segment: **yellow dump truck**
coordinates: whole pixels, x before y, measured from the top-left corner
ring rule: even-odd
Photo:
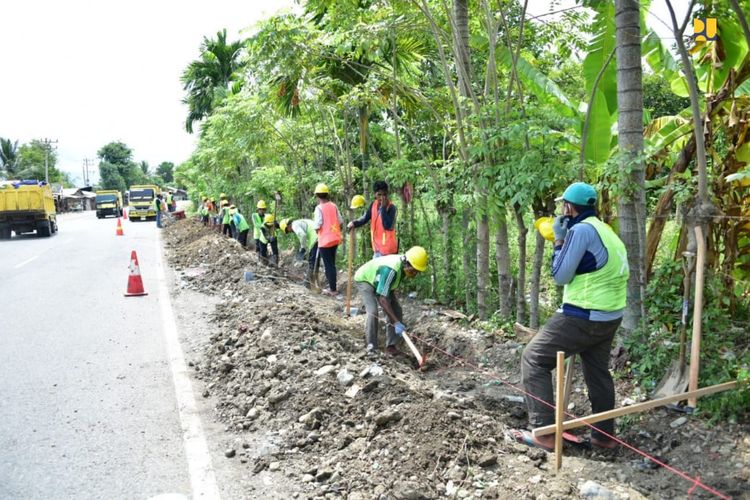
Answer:
[[[101,190],[96,192],[96,212],[97,218],[103,218],[109,215],[120,217],[123,215],[123,205],[122,196],[120,192],[116,190]]]
[[[134,221],[138,220],[155,219],[156,217],[155,205],[154,201],[160,192],[160,188],[155,185],[135,185],[130,187],[129,194],[128,203],[130,207],[128,215],[130,219]]]
[[[48,237],[57,232],[56,213],[54,199],[50,186],[44,182],[24,180],[25,181],[0,181],[0,239],[11,239],[11,231],[20,234],[35,232],[40,236]]]

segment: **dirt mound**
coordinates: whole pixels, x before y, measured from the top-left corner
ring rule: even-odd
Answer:
[[[210,326],[210,342],[203,359],[193,363],[198,377],[205,382],[206,393],[218,399],[217,413],[229,431],[248,438],[266,435],[271,446],[261,449],[251,446],[239,451],[240,461],[257,474],[285,474],[291,496],[413,499],[445,496],[493,498],[567,498],[581,496],[593,498],[639,498],[642,493],[657,499],[684,496],[690,484],[663,470],[651,470],[630,452],[601,453],[568,449],[562,475],[550,474],[549,454],[510,441],[505,431],[525,426],[525,409],[517,394],[497,380],[519,383],[521,343],[460,324],[453,312],[407,300],[403,306],[415,337],[427,341],[419,346],[428,354],[429,371],[417,372],[409,355],[369,358],[364,351],[364,315],[344,320],[341,302],[312,293],[300,285],[302,269],[294,267],[288,254],[282,261],[282,271],[260,265],[254,253],[190,220],[171,224],[165,231],[170,261],[177,271],[184,286],[223,296]],[[707,483],[729,494],[741,495],[747,480],[740,467],[730,478],[714,460],[686,460],[688,446],[712,446],[708,440],[669,440],[669,417],[658,413],[644,416],[645,424],[624,434],[635,446],[657,447],[661,456],[680,457],[672,462],[693,475],[697,469]],[[715,433],[711,437],[730,454],[730,464],[747,464],[750,442]],[[582,381],[577,380],[573,403],[581,414],[588,412]],[[244,272],[253,272],[253,280],[245,281]]]

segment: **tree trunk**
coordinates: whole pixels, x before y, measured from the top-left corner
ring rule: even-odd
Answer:
[[[518,274],[516,300],[516,322],[522,324],[526,324],[526,239],[528,231],[523,220],[523,213],[520,206],[516,204],[513,206],[518,232],[518,243],[519,247],[518,264],[519,269]]]
[[[489,281],[489,223],[486,210],[486,206],[482,206],[477,219],[477,226],[476,230],[477,240],[476,253],[477,275],[477,313],[479,318],[483,320],[488,317],[488,293],[487,293]]]
[[[617,71],[618,135],[619,147],[623,155],[620,168],[627,186],[619,204],[620,226],[620,236],[627,250],[630,273],[627,289],[627,306],[622,325],[627,332],[636,328],[643,317],[643,298],[645,286],[644,272],[645,240],[645,172],[642,159],[643,145],[643,107],[640,26],[640,0],[616,0],[615,5]]]
[[[443,258],[442,269],[445,274],[443,300],[447,304],[453,301],[453,282],[452,261],[453,251],[451,235],[451,222],[453,214],[451,212],[452,205],[449,201],[448,207],[444,207],[440,210],[442,217]]]
[[[464,250],[463,255],[464,287],[466,303],[465,307],[467,311],[471,310],[473,304],[474,288],[471,282],[471,278],[474,274],[473,269],[476,255],[476,245],[471,232],[471,212],[468,208],[464,208],[462,212],[462,221],[465,235],[463,247]]]
[[[530,311],[529,326],[533,329],[538,329],[540,323],[539,304],[541,273],[543,265],[543,261],[545,245],[545,240],[537,230],[535,238],[535,250],[530,288]]]
[[[510,268],[510,258],[508,240],[507,223],[505,213],[501,212],[497,217],[497,229],[495,234],[496,262],[498,278],[499,312],[502,318],[509,319],[512,311],[512,293],[511,288],[512,284]]]
[[[468,0],[454,0],[453,6],[455,25],[454,41],[455,45],[456,61],[460,95],[468,98],[471,94],[471,71],[469,51],[469,29]]]

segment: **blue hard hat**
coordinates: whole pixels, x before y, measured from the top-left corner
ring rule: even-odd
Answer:
[[[576,182],[567,187],[562,196],[556,199],[555,201],[565,201],[576,205],[585,206],[595,206],[597,199],[597,192],[591,185],[581,182]]]

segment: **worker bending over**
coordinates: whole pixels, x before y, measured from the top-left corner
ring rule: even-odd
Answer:
[[[308,219],[300,219],[296,220],[288,219],[283,219],[279,225],[280,229],[284,234],[288,234],[292,232],[296,235],[299,241],[299,248],[295,256],[295,260],[302,261],[307,257],[308,263],[308,268],[305,275],[304,281],[307,287],[310,284],[315,264],[315,260],[317,253],[317,233],[315,230],[313,221]]]
[[[378,348],[379,314],[378,306],[382,307],[387,318],[386,333],[386,353],[392,355],[398,354],[396,344],[398,339],[406,329],[403,323],[402,309],[396,296],[395,291],[403,281],[404,276],[412,278],[419,272],[424,272],[428,266],[428,255],[423,247],[415,246],[402,255],[398,254],[377,257],[364,264],[356,271],[354,278],[359,294],[364,302],[367,315],[366,322],[366,336],[365,341],[368,354],[373,354]]]

